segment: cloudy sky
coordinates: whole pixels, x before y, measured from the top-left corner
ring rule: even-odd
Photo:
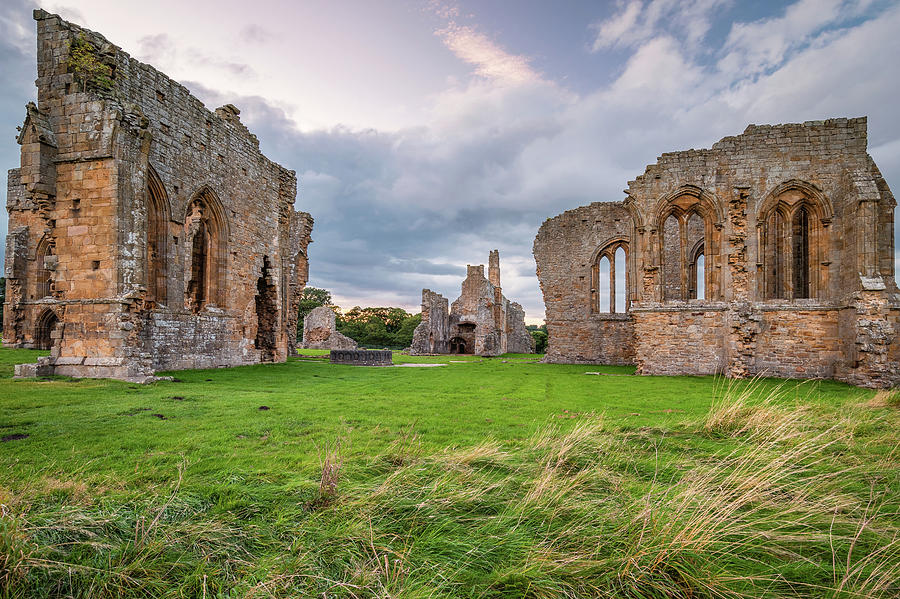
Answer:
[[[743,2],[736,0],[567,0],[487,0],[452,3],[424,0],[175,1],[67,0],[42,7],[105,35],[112,42],[184,84],[211,108],[233,102],[269,157],[297,171],[300,181],[297,205],[316,219],[309,284],[330,289],[339,305],[398,305],[417,312],[423,286],[455,299],[467,264],[485,263],[489,249],[500,248],[504,294],[525,306],[530,323],[543,319],[543,307],[530,250],[543,219],[593,201],[620,201],[626,185],[662,152],[705,147],[754,123],[778,123],[868,115],[869,149],[895,193],[900,191],[900,0],[800,0],[796,2]],[[7,169],[19,165],[14,129],[24,119],[24,104],[34,97],[35,57],[33,1],[4,0],[0,9],[0,132],[0,161]],[[4,213],[0,235],[7,234]]]

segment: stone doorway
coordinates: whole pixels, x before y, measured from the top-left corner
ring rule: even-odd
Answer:
[[[473,354],[475,350],[475,333],[476,325],[472,323],[462,323],[457,326],[457,335],[450,340],[450,353],[457,354]]]
[[[36,324],[34,341],[36,349],[48,350],[52,348],[53,342],[53,332],[59,322],[57,315],[53,310],[48,309],[40,316]]]

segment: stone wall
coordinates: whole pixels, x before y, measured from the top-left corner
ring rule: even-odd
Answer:
[[[633,226],[631,214],[623,203],[603,203],[598,202],[563,213],[544,222],[533,244],[538,277],[544,297],[546,321],[548,330],[548,345],[544,361],[560,363],[588,363],[629,364],[634,362],[633,326],[630,317],[623,313],[601,312],[601,292],[609,293],[609,283],[603,286],[599,276],[598,259],[608,247],[624,247],[627,263],[631,258],[629,247]],[[626,303],[632,298],[625,296]]]
[[[725,138],[709,149],[667,153],[627,186],[625,203],[590,204],[545,221],[535,240],[534,252],[546,307],[549,340],[547,360],[562,362],[594,361],[620,363],[631,354],[641,374],[724,373],[734,377],[760,373],[788,377],[832,377],[856,384],[881,387],[900,384],[898,321],[900,317],[900,298],[894,277],[892,232],[895,198],[868,153],[865,117],[769,126],[749,126],[742,135]],[[597,326],[597,317],[617,298],[612,249],[625,251],[625,315],[621,323],[633,322],[633,338],[621,327]]]
[[[489,256],[488,279],[483,265],[467,265],[467,275],[461,286],[461,293],[448,310],[447,299],[427,289],[423,290],[422,309],[422,321],[415,330],[410,350],[413,355],[464,353],[486,356],[496,356],[507,352],[522,353],[534,353],[534,342],[524,323],[524,311],[520,305],[510,301],[503,296],[500,281],[499,250],[492,250]]]
[[[580,321],[555,321],[547,323],[548,337],[553,340],[552,346],[548,346],[544,361],[551,363],[578,363],[626,365],[635,363],[634,325],[630,314],[597,314]]]
[[[155,370],[284,360],[295,344],[296,307],[307,277],[306,248],[310,242],[311,216],[294,210],[296,175],[261,155],[258,141],[239,120],[239,111],[229,104],[211,113],[183,86],[133,58],[101,36],[38,9],[38,103],[27,107],[25,122],[18,140],[22,147],[21,167],[9,176],[10,231],[25,231],[6,271],[12,296],[4,327],[4,344],[21,347],[35,344],[40,321],[51,308],[59,320],[50,361],[76,376],[120,376],[124,368],[132,379],[146,378]],[[74,48],[79,49],[103,76],[93,75],[71,60]],[[172,330],[199,343],[166,345]],[[80,368],[100,358],[117,366]]]
[[[330,363],[337,364],[365,366],[393,366],[391,350],[339,349],[341,350],[331,350],[330,355]]]
[[[354,340],[338,332],[336,328],[336,317],[334,312],[329,306],[319,306],[311,311],[304,320],[302,348],[307,349],[323,349],[346,350],[357,349],[358,345]]]
[[[535,341],[531,334],[527,329],[525,325],[525,312],[523,307],[519,304],[515,302],[508,302],[506,308],[506,328],[507,346],[506,351],[509,353],[524,353],[528,354],[535,353]]]
[[[421,316],[421,321],[414,331],[410,349],[410,355],[420,355],[443,354],[449,353],[449,342],[450,338],[449,323],[449,301],[441,295],[428,289],[423,289],[422,293]]]

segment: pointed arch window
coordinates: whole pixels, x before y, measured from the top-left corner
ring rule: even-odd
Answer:
[[[49,238],[45,237],[40,242],[36,250],[35,265],[35,285],[33,299],[39,299],[51,296],[53,291],[52,285],[53,275],[51,268],[54,260],[53,255],[53,244]]]
[[[150,301],[163,305],[167,303],[168,279],[168,224],[170,219],[168,201],[161,179],[151,166],[148,170],[148,180],[146,194],[147,229],[146,251],[147,296]]]
[[[661,241],[662,281],[663,301],[702,299],[708,298],[706,247],[710,233],[707,220],[695,205],[685,211],[676,206],[669,210],[663,223]]]
[[[207,188],[203,188],[189,204],[185,222],[186,260],[186,276],[187,284],[185,298],[186,307],[196,313],[207,307],[225,308],[226,289],[225,284],[225,276],[227,233],[227,224],[221,204],[215,195]]]
[[[808,184],[796,183],[784,185],[765,202],[759,218],[759,243],[760,295],[766,299],[788,299],[823,298],[826,287],[828,261],[826,260],[828,244],[827,226],[830,222],[830,211],[825,200]]]
[[[591,313],[623,313],[629,310],[629,300],[627,292],[628,282],[627,256],[628,246],[627,241],[618,240],[608,243],[597,252],[592,264],[591,279]]]

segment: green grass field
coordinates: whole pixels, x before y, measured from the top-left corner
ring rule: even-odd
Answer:
[[[736,383],[712,377],[636,377],[630,368],[540,364],[537,356],[511,355],[496,359],[394,356],[396,364],[445,363],[434,367],[368,368],[330,365],[322,352],[307,351],[285,364],[171,373],[177,380],[143,385],[97,380],[12,380],[12,364],[35,360],[39,351],[1,350],[0,363],[0,597],[900,597],[900,403],[896,394],[871,392],[828,381],[797,383],[769,379]]]

